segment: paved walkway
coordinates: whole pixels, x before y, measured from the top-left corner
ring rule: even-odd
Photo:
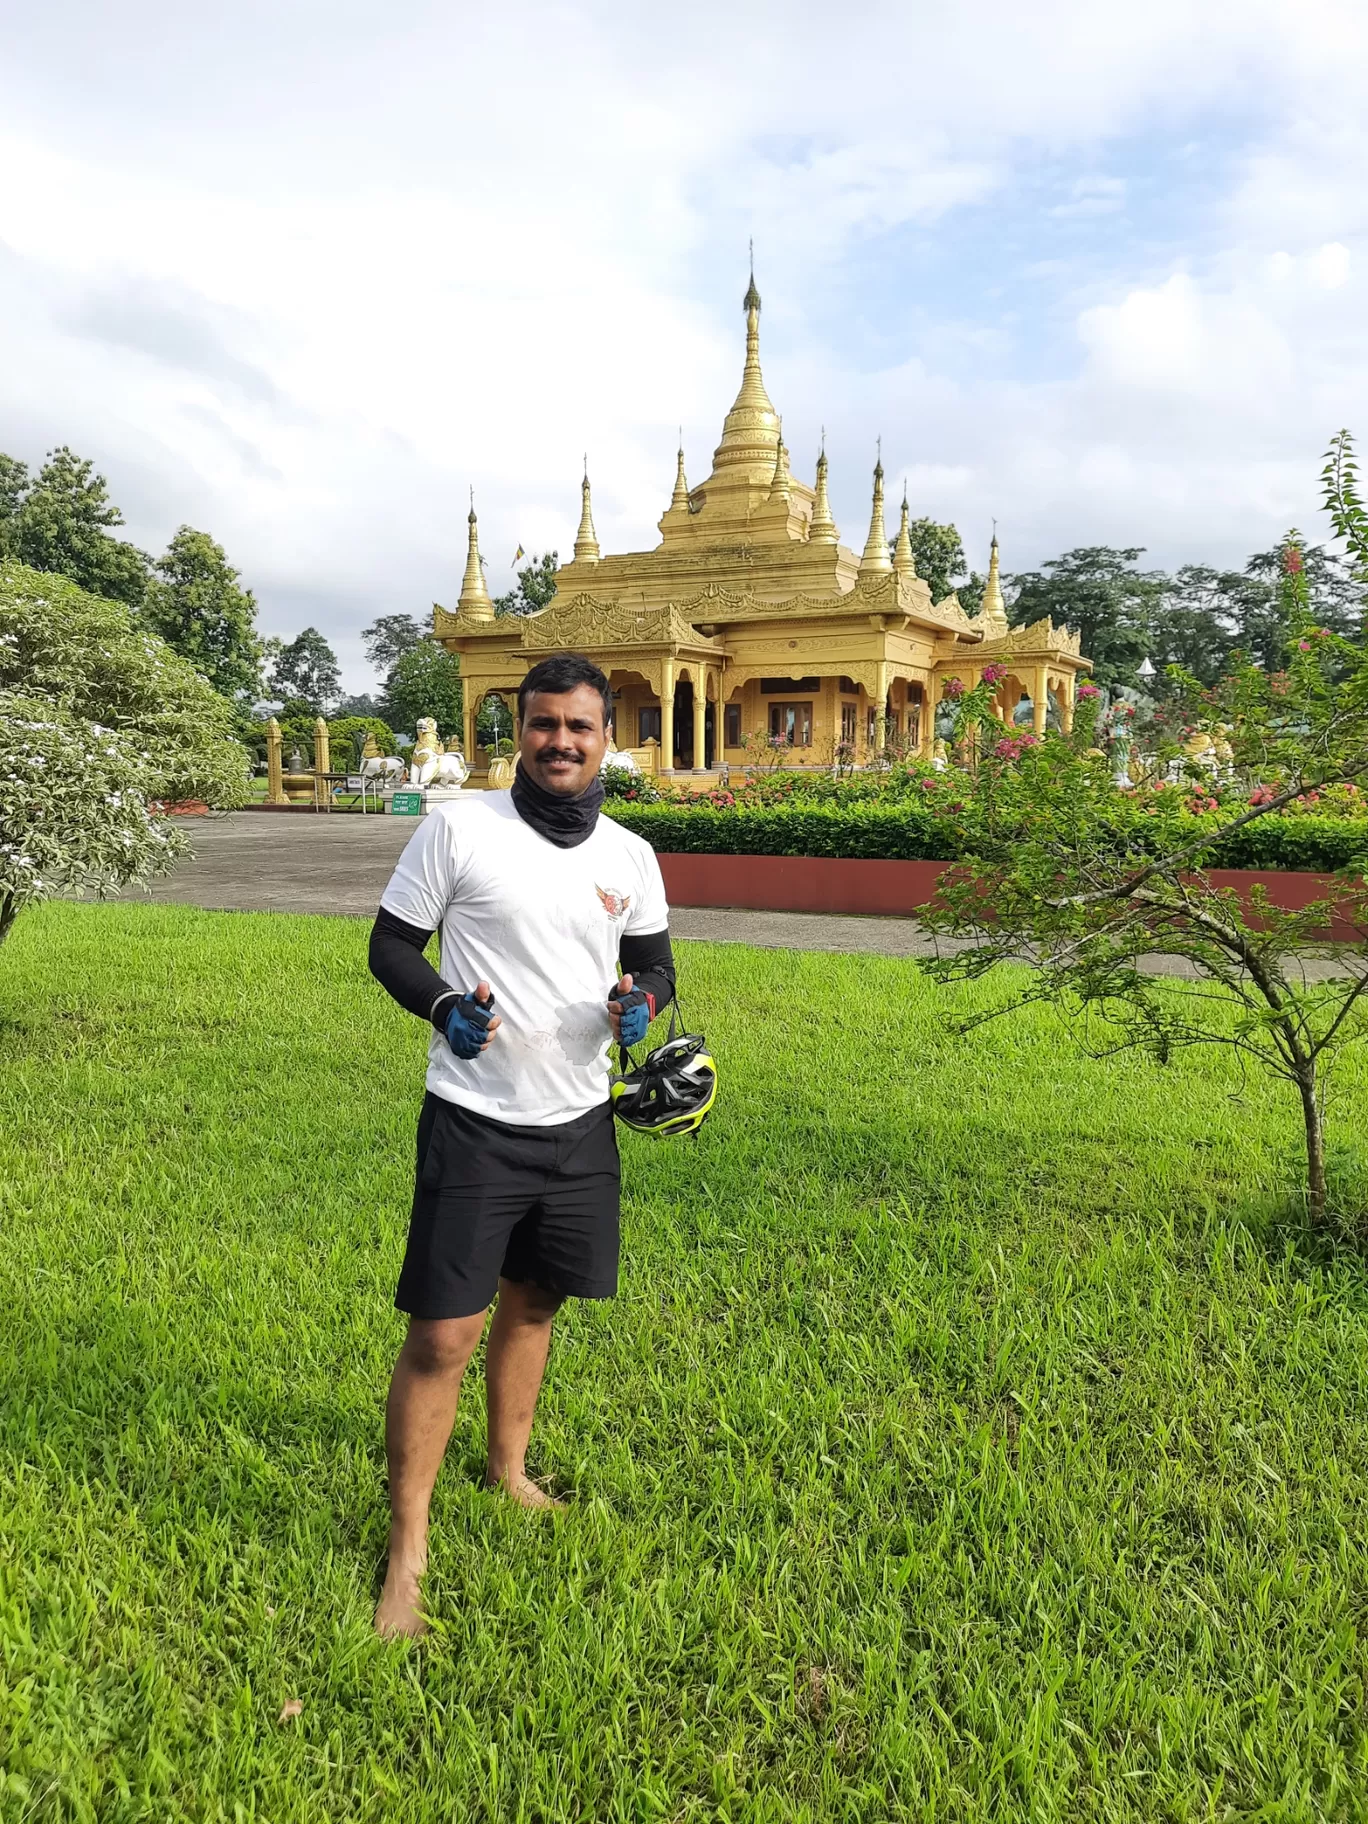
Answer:
[[[268,911],[372,917],[398,856],[416,828],[416,820],[379,815],[244,812],[177,819],[191,839],[195,853],[170,876],[152,885],[153,900],[221,910]],[[671,908],[674,937],[770,947],[908,957],[931,955],[934,945],[911,918],[771,912],[737,908]],[[1196,971],[1176,958],[1145,958],[1140,963],[1155,973],[1190,976]],[[1307,980],[1339,974],[1332,961],[1311,957],[1304,966]]]
[[[247,812],[176,819],[193,843],[194,855],[170,876],[153,884],[152,899],[213,909],[373,916],[397,857],[417,827],[414,819],[379,816]],[[790,913],[718,908],[674,908],[670,928],[676,937],[774,947],[912,956],[930,954],[931,944],[912,919]]]

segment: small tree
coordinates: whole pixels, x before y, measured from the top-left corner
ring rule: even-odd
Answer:
[[[934,604],[944,600],[956,589],[956,580],[967,570],[961,536],[954,524],[943,524],[924,517],[909,521],[909,534],[916,574],[928,583]]]
[[[392,728],[414,735],[419,717],[432,716],[442,737],[459,737],[462,727],[463,696],[458,657],[427,636],[398,657],[387,679],[385,699],[386,718]]]
[[[225,552],[208,534],[183,525],[154,567],[156,572],[143,603],[143,617],[154,632],[205,676],[221,695],[243,704],[261,689],[262,642],[255,635],[256,601],[251,591],[238,587],[239,572],[228,563]]]
[[[247,777],[242,748],[233,737],[233,711],[195,670],[140,624],[128,606],[88,595],[67,580],[11,562],[0,562],[0,941],[24,906],[65,891],[104,894],[164,871],[185,847],[185,838],[162,816],[159,805],[193,799],[226,809],[246,801]]]
[[[1308,1207],[1317,1218],[1327,1210],[1323,1103],[1326,1072],[1343,1047],[1368,1035],[1368,886],[1362,865],[1301,912],[1278,911],[1264,894],[1217,888],[1206,869],[1219,864],[1224,840],[1318,791],[1368,777],[1368,651],[1318,625],[1309,611],[1302,540],[1293,532],[1285,541],[1280,595],[1291,638],[1285,672],[1242,662],[1212,690],[1180,675],[1173,681],[1193,720],[1228,726],[1236,767],[1261,787],[1223,810],[1206,833],[1193,837],[1186,812],[1193,785],[1203,776],[1175,739],[1157,757],[1176,782],[1149,792],[1139,807],[1113,786],[1109,764],[1095,745],[1098,696],[1080,702],[1073,734],[1029,742],[993,725],[988,686],[964,695],[957,733],[978,749],[978,783],[968,862],[948,877],[926,923],[937,933],[970,941],[970,948],[927,965],[942,980],[980,976],[1000,963],[1032,957],[1034,972],[1021,994],[983,1019],[1038,1000],[1102,1017],[1110,1050],[1137,1046],[1162,1062],[1181,1044],[1223,1044],[1295,1087],[1304,1124]],[[1368,519],[1359,497],[1349,437],[1336,438],[1325,475],[1327,505],[1361,575],[1368,570]],[[1160,981],[1140,967],[1147,954],[1181,958],[1196,979]],[[1358,940],[1330,948],[1322,936],[1335,916],[1353,921]],[[1334,958],[1332,979],[1310,980],[1301,962],[1309,954]]]
[[[527,565],[517,571],[517,588],[494,600],[495,614],[526,616],[540,611],[549,605],[555,593],[557,584],[558,552],[552,551],[541,556],[533,556]]]

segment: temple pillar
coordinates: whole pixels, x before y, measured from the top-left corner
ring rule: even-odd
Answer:
[[[1076,677],[1070,677],[1061,690],[1060,703],[1061,731],[1066,735],[1072,734],[1074,721]]]
[[[675,666],[672,658],[666,656],[661,663],[661,684],[660,695],[661,717],[661,754],[662,770],[666,772],[673,770],[674,762],[674,714]]]
[[[1032,694],[1033,724],[1033,731],[1037,737],[1042,737],[1046,733],[1048,705],[1048,672],[1045,665],[1037,666]]]
[[[328,726],[324,718],[320,716],[316,720],[314,730],[314,774],[324,774],[331,770],[330,763],[330,739]]]
[[[876,750],[884,748],[887,744],[888,736],[887,708],[890,685],[890,668],[886,661],[880,660],[877,666],[876,730],[875,737]]]
[[[266,802],[270,804],[283,804],[288,802],[283,788],[282,735],[278,722],[274,716],[267,722],[267,753],[268,781]]]
[[[693,732],[692,768],[695,773],[705,771],[706,753],[705,739],[706,719],[706,678],[702,667],[695,665]]]
[[[468,767],[474,770],[476,754],[476,727],[478,708],[473,692],[468,686],[463,695],[463,722],[464,758]]]

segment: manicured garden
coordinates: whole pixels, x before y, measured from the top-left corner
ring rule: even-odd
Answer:
[[[0,1818],[131,1820],[601,1820],[1348,1818],[1364,1815],[1368,1505],[1368,1266],[1301,1225],[1297,1110],[1223,1051],[1177,1051],[1171,1065],[1089,1059],[1047,1007],[965,1035],[953,1018],[1003,993],[995,978],[947,990],[897,961],[681,945],[686,1004],[722,1060],[722,1101],[698,1143],[626,1145],[625,1281],[618,1302],[571,1309],[558,1334],[532,1465],[571,1498],[563,1516],[530,1516],[480,1491],[480,1377],[462,1411],[435,1507],[432,1637],[419,1648],[378,1642],[369,1625],[385,1533],[380,1401],[401,1328],[389,1304],[403,1236],[423,1035],[368,979],[360,922],[53,904],[23,914],[0,957],[0,1274],[8,1320],[0,1462]],[[1348,1051],[1332,1081],[1331,1132],[1339,1201],[1368,1205],[1368,1054]]]

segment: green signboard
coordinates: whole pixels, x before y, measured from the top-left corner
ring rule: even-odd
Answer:
[[[390,801],[391,814],[405,816],[421,816],[423,812],[423,794],[419,791],[395,791]]]

